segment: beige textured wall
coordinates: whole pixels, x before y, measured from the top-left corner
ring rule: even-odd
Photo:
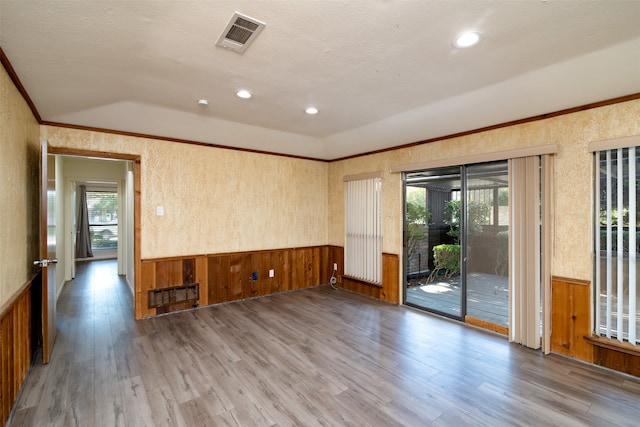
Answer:
[[[559,152],[555,159],[553,211],[555,235],[554,241],[553,274],[576,279],[591,280],[592,269],[591,260],[592,236],[591,216],[592,202],[592,157],[587,151],[588,142],[640,134],[640,101],[636,100],[534,122],[384,153],[331,163],[329,167],[329,244],[343,245],[344,227],[343,176],[381,170],[385,172],[383,183],[383,206],[385,218],[383,248],[385,252],[402,255],[402,193],[401,174],[389,174],[389,168],[394,165],[440,159],[453,159],[457,157],[551,143],[559,143]]]
[[[42,138],[47,139],[51,146],[141,155],[141,250],[143,259],[175,256],[309,246],[326,244],[328,231],[328,163],[321,162],[133,137],[47,126],[42,126]],[[164,206],[164,216],[156,216],[156,206]]]
[[[26,103],[14,85],[4,68],[0,65],[0,172],[2,177],[0,181],[0,222],[1,226],[0,263],[0,305],[4,304],[35,272],[32,263],[38,256],[38,198],[39,126]]]

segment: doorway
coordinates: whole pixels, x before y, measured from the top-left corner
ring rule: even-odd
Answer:
[[[100,175],[99,171],[93,168],[96,162],[110,163],[118,170],[122,189],[121,206],[127,206],[125,214],[118,210],[118,218],[126,218],[126,227],[119,227],[119,235],[126,235],[119,241],[127,243],[118,246],[118,257],[120,261],[120,250],[124,253],[123,262],[118,262],[117,275],[125,276],[127,285],[135,301],[135,289],[139,289],[140,283],[139,273],[141,268],[140,247],[140,159],[138,155],[115,154],[72,149],[58,149],[50,146],[45,139],[41,142],[40,189],[40,259],[36,262],[43,268],[42,291],[41,299],[35,294],[35,303],[41,302],[42,314],[42,343],[44,364],[49,363],[53,348],[57,329],[56,314],[57,302],[65,284],[75,276],[75,261],[73,251],[75,232],[75,182]],[[85,171],[80,173],[81,178],[73,177],[69,171],[74,169],[68,165],[72,162],[81,163]],[[49,274],[49,264],[54,264],[57,274]],[[133,318],[138,318],[134,303],[131,308]],[[56,256],[49,254],[51,247],[56,248]],[[82,171],[82,167],[74,172]]]
[[[509,259],[508,255],[509,217],[509,184],[508,161],[495,162],[449,167],[404,173],[405,219],[404,234],[405,246],[404,257],[405,267],[404,300],[406,304],[459,320],[480,325],[492,325],[491,329],[507,333],[509,325]]]
[[[85,186],[89,194],[93,193],[93,199],[88,210],[91,247],[95,249],[94,256],[81,257],[84,261],[108,258],[117,258],[117,263],[109,264],[118,267],[113,273],[123,277],[133,294],[140,260],[136,250],[139,246],[139,229],[136,224],[140,207],[139,192],[139,158],[135,156],[91,152],[65,149],[58,152],[54,146],[49,148],[50,163],[55,164],[55,173],[56,177],[54,198],[56,202],[55,234],[59,253],[57,295],[59,295],[65,283],[73,279],[76,273],[76,240],[78,229],[78,211],[80,186]]]

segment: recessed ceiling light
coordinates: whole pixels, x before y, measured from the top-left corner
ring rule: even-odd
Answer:
[[[315,107],[310,107],[306,108],[305,112],[310,115],[314,115],[318,113],[318,109]]]
[[[467,32],[460,35],[454,42],[454,46],[460,48],[465,48],[473,46],[479,43],[482,37],[481,33],[475,32]]]
[[[237,96],[244,99],[248,99],[252,97],[252,94],[247,90],[240,90],[236,92]]]
[[[198,104],[203,106],[207,106],[208,104],[208,100],[206,99],[200,99],[199,101],[198,99]]]

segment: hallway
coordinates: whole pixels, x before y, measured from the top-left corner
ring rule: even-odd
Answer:
[[[51,364],[42,366],[40,353],[36,356],[37,360],[26,382],[15,408],[25,408],[16,412],[12,425],[42,425],[49,423],[68,425],[75,419],[82,425],[98,425],[93,420],[110,419],[101,413],[106,407],[101,407],[100,402],[113,401],[115,407],[123,407],[115,378],[131,377],[131,373],[118,372],[128,368],[133,348],[130,333],[137,328],[133,317],[132,296],[123,278],[117,275],[117,260],[111,259],[77,263],[76,279],[67,283],[58,302],[57,335]]]
[[[58,336],[50,366],[36,363],[26,381],[10,426],[78,425],[83,426],[164,426],[379,425],[490,426],[539,425],[583,426],[588,425],[635,426],[640,415],[640,380],[635,378],[510,344],[502,337],[409,309],[325,286],[225,304],[134,322],[131,293],[122,279],[116,275],[115,261],[97,261],[79,265],[76,278],[65,286],[58,305]]]

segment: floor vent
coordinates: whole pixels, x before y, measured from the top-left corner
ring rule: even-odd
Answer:
[[[244,52],[266,25],[265,23],[237,12],[236,11],[218,39],[215,45],[240,53]]]
[[[184,285],[158,289],[148,291],[148,308],[159,308],[182,302],[188,302],[197,303],[199,296],[199,283],[194,283],[192,284]]]

